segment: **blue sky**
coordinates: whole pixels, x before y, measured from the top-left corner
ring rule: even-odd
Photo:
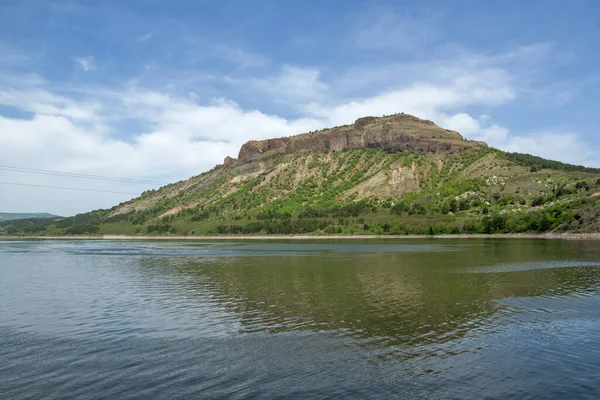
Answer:
[[[600,124],[600,69],[600,4],[596,1],[330,1],[43,1],[3,1],[0,5],[0,165],[6,165],[169,182],[184,179],[211,168],[228,155],[234,156],[246,140],[284,136],[351,122],[361,116],[408,112],[502,149],[530,153],[577,164],[600,166],[600,140],[595,131]],[[0,185],[0,211],[26,212],[45,211],[66,215],[114,205],[132,196]],[[148,187],[116,183],[0,171],[0,181],[139,193]]]

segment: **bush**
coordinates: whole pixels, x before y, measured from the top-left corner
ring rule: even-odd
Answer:
[[[164,224],[151,225],[147,227],[147,234],[157,233],[158,234],[166,234],[164,233],[174,234],[176,231],[175,227],[172,226],[168,224]]]
[[[483,227],[484,233],[498,233],[506,231],[507,227],[507,220],[506,216],[497,214],[490,217],[488,216],[484,217],[481,222]]]
[[[426,214],[426,210],[424,206],[420,204],[416,203],[414,204],[413,204],[409,211],[409,214],[412,215],[424,215]]]
[[[402,201],[403,202],[399,202],[390,208],[390,213],[395,214],[400,214],[408,211],[409,207],[406,203]]]
[[[584,189],[585,191],[589,190],[589,185],[584,181],[579,181],[575,184],[575,188],[578,190]]]
[[[546,198],[543,196],[541,195],[534,198],[531,203],[531,206],[534,207],[540,206],[546,203]]]
[[[459,203],[459,210],[461,211],[465,211],[470,209],[471,205],[468,199],[467,198],[463,198]]]

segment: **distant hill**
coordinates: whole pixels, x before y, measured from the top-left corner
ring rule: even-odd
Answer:
[[[54,235],[69,234],[210,235],[229,234],[397,234],[547,232],[600,232],[600,170],[547,160],[531,155],[505,152],[488,147],[486,143],[466,140],[457,132],[440,127],[433,123],[404,113],[381,117],[362,117],[353,124],[288,137],[246,142],[236,158],[227,157],[222,164],[203,174],[147,192],[136,198],[106,210],[98,210],[68,218],[22,223],[0,222],[0,233],[17,235],[38,234]]]
[[[60,218],[60,216],[55,215],[47,213],[4,213],[0,212],[0,222],[21,219],[46,218]]]

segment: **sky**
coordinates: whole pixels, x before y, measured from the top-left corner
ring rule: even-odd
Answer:
[[[600,95],[600,1],[538,1],[379,1],[327,0],[280,1],[122,0],[73,1],[1,0],[0,9],[0,212],[50,212],[65,216],[116,205],[148,189],[195,176],[221,163],[226,156],[236,157],[241,145],[248,140],[285,136],[350,123],[362,116],[406,112],[460,132],[469,139],[483,140],[495,147],[588,166],[600,166]],[[14,171],[14,167],[150,181],[144,183],[89,179]],[[7,183],[88,189],[96,192],[11,185]]]

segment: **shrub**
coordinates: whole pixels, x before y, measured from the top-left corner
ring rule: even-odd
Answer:
[[[482,223],[483,227],[485,233],[493,233],[504,232],[507,228],[507,220],[506,216],[497,214],[490,217],[488,215],[482,219]]]
[[[540,206],[546,203],[546,198],[543,196],[541,195],[534,198],[531,203],[531,206],[534,207]]]

